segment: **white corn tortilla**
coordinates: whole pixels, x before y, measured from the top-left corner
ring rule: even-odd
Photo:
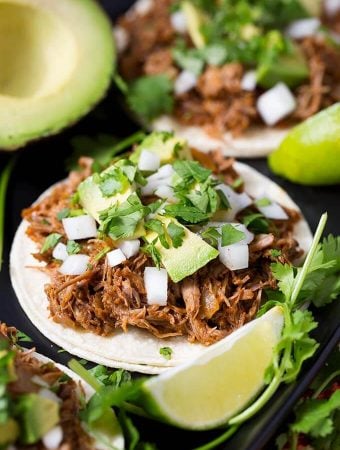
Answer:
[[[185,337],[180,337],[165,339],[160,339],[143,330],[130,327],[128,333],[118,330],[111,336],[107,337],[99,336],[93,333],[69,328],[55,322],[49,318],[48,299],[44,292],[44,285],[49,282],[49,277],[41,271],[28,266],[40,266],[31,254],[38,251],[36,245],[25,233],[28,226],[27,221],[23,221],[19,227],[15,236],[10,255],[10,271],[12,284],[21,305],[28,317],[44,336],[74,355],[99,364],[150,374],[156,374],[185,361],[202,353],[206,347],[200,344],[190,344]],[[248,165],[238,162],[233,165],[245,182],[245,190],[254,197],[259,197],[263,195],[277,201],[284,206],[299,210],[297,206],[284,190],[275,183]],[[312,234],[306,221],[303,219],[295,225],[294,235],[303,250],[307,253],[312,241]],[[171,360],[167,360],[159,353],[160,349],[166,346],[171,347],[173,351]],[[43,196],[49,193],[47,190]]]

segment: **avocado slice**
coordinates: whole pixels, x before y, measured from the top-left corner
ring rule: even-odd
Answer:
[[[56,133],[66,126],[71,124],[87,113],[104,94],[109,86],[114,66],[115,53],[110,21],[95,0],[0,0],[0,149],[13,150],[24,145],[31,140]]]
[[[24,444],[33,444],[37,442],[50,430],[59,423],[59,406],[57,402],[34,393],[21,395],[18,406],[18,411],[21,427],[20,441]]]
[[[186,140],[177,136],[174,136],[173,133],[159,131],[155,131],[146,137],[137,147],[130,157],[130,160],[135,163],[138,163],[139,157],[143,150],[155,153],[160,157],[161,164],[172,163],[176,159],[192,159],[191,153]]]
[[[17,423],[14,419],[10,418],[5,422],[0,424],[0,446],[6,445],[7,444],[14,443],[19,436],[19,427]]]
[[[204,17],[202,13],[194,4],[189,1],[183,1],[181,5],[182,10],[187,22],[188,32],[191,39],[196,48],[202,48],[206,45],[205,38],[200,29],[203,23]]]
[[[257,81],[259,85],[266,89],[274,86],[279,82],[283,82],[288,86],[293,88],[298,85],[309,76],[309,69],[306,61],[302,53],[298,47],[294,45],[290,54],[280,56],[278,60],[272,61],[271,64],[265,63],[259,66],[257,70]]]
[[[185,233],[182,245],[177,248],[171,247],[168,249],[164,248],[158,239],[155,246],[161,257],[161,261],[172,281],[177,282],[194,273],[209,262],[217,257],[219,253],[216,249],[207,243],[198,235],[192,232],[173,218],[162,216],[155,217],[162,222],[167,227],[171,221],[184,229]],[[145,237],[146,240],[151,243],[157,238],[157,234],[154,232],[148,232]]]

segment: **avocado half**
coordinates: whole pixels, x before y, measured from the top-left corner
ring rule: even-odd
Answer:
[[[31,140],[53,134],[85,115],[105,93],[109,85],[114,67],[115,53],[110,21],[95,0],[0,0],[0,149],[13,150],[22,146]]]

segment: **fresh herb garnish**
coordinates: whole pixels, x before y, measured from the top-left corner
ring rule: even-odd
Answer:
[[[244,232],[239,230],[232,225],[230,224],[226,224],[222,226],[221,232],[222,236],[221,243],[222,247],[234,244],[241,241],[246,237]]]
[[[177,174],[182,178],[183,182],[187,183],[200,182],[205,182],[211,174],[211,170],[205,168],[196,161],[182,160],[176,160],[173,165],[173,167]]]
[[[148,220],[145,224],[145,228],[156,233],[159,240],[161,244],[164,248],[169,249],[170,247],[167,238],[166,230],[164,225],[160,220],[156,219],[150,219],[152,220]]]
[[[165,359],[170,360],[172,356],[173,351],[171,347],[164,347],[160,348],[159,352]]]
[[[81,245],[76,242],[73,240],[68,240],[67,243],[66,248],[68,255],[71,255],[79,253],[81,249]]]
[[[172,222],[170,222],[167,227],[167,232],[170,237],[171,238],[173,247],[176,248],[180,247],[182,245],[184,237],[185,237],[185,230],[183,227],[176,224]]]
[[[245,216],[242,218],[242,222],[249,230],[250,231],[256,234],[263,233],[268,233],[269,229],[269,223],[267,219],[260,213],[252,213],[254,214],[249,214]]]
[[[17,330],[16,337],[17,341],[20,342],[33,342],[33,341],[28,335],[21,331]]]
[[[259,199],[254,202],[257,207],[264,207],[268,206],[272,204],[272,201],[269,199],[265,197],[264,197],[260,199]]]
[[[156,247],[155,245],[157,242],[158,238],[155,239],[155,240],[151,242],[147,242],[141,247],[141,251],[145,253],[151,257],[155,266],[160,269],[161,263],[161,257],[160,253]]]
[[[70,209],[66,207],[62,209],[57,213],[57,218],[60,222],[63,219],[68,217],[70,213]]]
[[[201,237],[207,241],[208,243],[216,248],[218,245],[218,241],[221,236],[221,235],[217,229],[213,227],[209,227],[206,229],[201,233]]]
[[[185,222],[189,223],[194,224],[206,221],[210,218],[211,214],[207,213],[204,213],[197,208],[193,206],[188,206],[184,204],[174,204],[165,207],[165,213],[169,216],[177,218]]]
[[[110,251],[110,248],[111,247],[107,246],[104,248],[94,256],[94,260],[97,261],[98,261]]]
[[[42,253],[42,254],[51,249],[54,248],[59,241],[61,239],[62,235],[58,233],[52,233],[46,237],[42,246],[40,253]]]
[[[282,254],[281,250],[277,249],[271,249],[271,251],[270,252],[272,257],[278,257],[282,255]]]

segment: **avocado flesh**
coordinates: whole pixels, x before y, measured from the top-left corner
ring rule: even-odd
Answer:
[[[13,150],[34,139],[55,133],[87,113],[104,94],[109,85],[114,65],[114,50],[111,26],[109,20],[94,0],[0,0],[0,149]]]
[[[37,442],[50,430],[59,423],[59,406],[57,402],[34,393],[22,395],[20,399],[19,411],[21,427],[20,441],[24,444],[33,444]]]
[[[14,419],[10,418],[4,423],[0,423],[0,446],[12,443],[14,443],[19,436],[19,427],[17,423]]]
[[[309,69],[304,57],[297,47],[294,50],[293,54],[281,56],[278,61],[273,61],[272,64],[264,64],[259,66],[257,70],[257,81],[260,86],[267,89],[275,86],[278,82],[282,82],[292,88],[300,84],[309,76]]]
[[[137,147],[130,157],[131,162],[137,163],[141,154],[145,150],[157,154],[160,158],[161,164],[166,164],[174,162],[177,159],[192,159],[190,151],[188,146],[186,140],[170,134],[166,132],[161,132],[155,131],[145,138]]]
[[[156,218],[161,221],[167,226],[171,222],[175,223],[177,226],[181,226],[185,231],[185,235],[181,246],[177,248],[171,247],[168,249],[164,248],[158,239],[155,245],[161,257],[161,261],[172,281],[178,282],[194,273],[209,262],[217,257],[219,253],[216,249],[208,244],[199,236],[189,230],[178,222],[176,219],[163,216],[157,216]],[[157,238],[157,234],[154,232],[148,232],[144,238],[150,243]]]

